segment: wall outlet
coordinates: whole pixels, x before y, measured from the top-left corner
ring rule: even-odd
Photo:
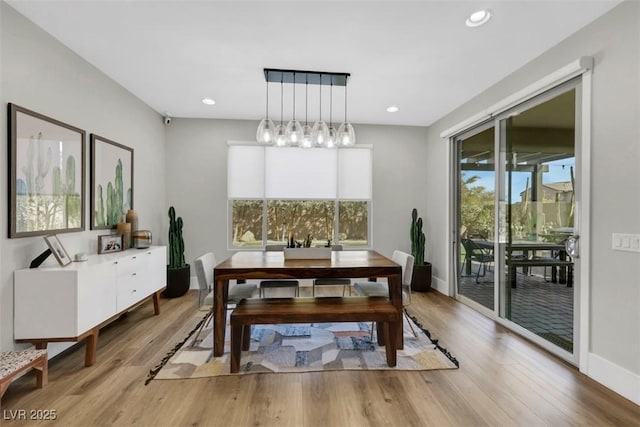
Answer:
[[[635,252],[640,252],[640,235],[636,234],[632,234],[612,233],[612,249],[615,250]]]

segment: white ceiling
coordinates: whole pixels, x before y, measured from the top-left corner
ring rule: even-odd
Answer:
[[[265,84],[263,67],[352,73],[348,86],[348,113],[350,121],[357,123],[412,125],[429,125],[517,69],[618,4],[619,0],[515,1],[292,1],[286,2],[264,1],[54,1],[7,0],[9,4],[161,114],[169,112],[174,117],[261,119],[265,110]],[[485,26],[470,29],[463,24],[467,16],[480,8],[489,8],[495,16]],[[333,88],[333,122],[341,122],[344,114],[344,88]],[[316,121],[319,109],[318,86],[309,86],[308,103],[309,121]],[[280,118],[280,86],[270,83],[270,116]],[[304,85],[297,85],[297,118],[305,118]],[[291,116],[293,94],[290,85],[285,85],[285,121]],[[328,120],[329,88],[323,87],[323,117]],[[401,109],[392,115],[384,110],[392,103]],[[217,101],[213,107],[200,102],[206,96]],[[576,52],[576,57],[593,52]]]

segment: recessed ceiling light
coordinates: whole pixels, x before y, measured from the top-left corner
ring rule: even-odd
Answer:
[[[473,13],[466,19],[465,24],[469,27],[475,27],[480,26],[484,24],[489,21],[492,16],[491,12],[488,10],[480,10]]]
[[[202,98],[202,103],[203,103],[207,105],[214,105],[215,103],[215,101],[213,99],[209,98],[204,98],[203,100]]]
[[[390,113],[394,113],[400,110],[399,109],[397,106],[393,105],[386,108],[386,111]]]

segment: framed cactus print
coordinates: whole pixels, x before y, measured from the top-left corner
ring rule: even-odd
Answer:
[[[9,161],[9,238],[15,238],[78,231],[85,229],[85,131],[57,120],[10,103],[8,107],[9,119],[9,142],[10,146]]]
[[[134,154],[133,149],[92,133],[90,137],[91,145],[91,229],[109,229],[116,228],[116,224],[124,221],[123,217],[129,209],[133,209],[133,176]]]

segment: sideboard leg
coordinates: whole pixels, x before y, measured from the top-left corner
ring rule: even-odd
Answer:
[[[154,312],[155,315],[159,315],[160,313],[160,302],[159,300],[161,291],[158,291],[154,293],[152,297],[153,298]]]
[[[86,338],[85,363],[85,367],[91,367],[95,362],[97,349],[97,345],[99,333],[99,329],[95,327],[91,332]]]

